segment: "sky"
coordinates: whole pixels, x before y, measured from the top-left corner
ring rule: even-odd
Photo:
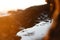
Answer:
[[[26,9],[28,7],[36,5],[41,5],[46,4],[45,0],[0,0],[0,12],[4,12],[3,11],[5,12],[9,10],[10,10],[23,9],[23,10]]]
[[[8,16],[11,15],[7,13],[8,11],[13,10],[22,9],[23,10],[31,6],[40,5],[48,4],[44,1],[46,0],[0,0],[0,17]]]

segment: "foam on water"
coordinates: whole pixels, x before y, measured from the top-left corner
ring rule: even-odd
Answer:
[[[22,37],[21,40],[29,40],[27,39],[31,40],[34,40],[41,39],[45,36],[46,36],[47,33],[50,28],[51,24],[52,24],[51,20],[48,20],[48,22],[45,22],[43,21],[30,28],[25,29],[18,32],[17,35],[17,36]],[[53,20],[52,19],[52,21],[53,21]]]

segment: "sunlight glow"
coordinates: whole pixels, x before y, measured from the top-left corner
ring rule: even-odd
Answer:
[[[5,13],[10,10],[23,9],[23,10],[27,8],[28,7],[36,5],[41,5],[46,4],[45,0],[0,0],[0,12]],[[1,14],[0,13],[0,15],[1,15]]]

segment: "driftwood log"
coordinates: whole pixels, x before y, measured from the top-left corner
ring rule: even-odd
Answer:
[[[60,1],[59,0],[53,0],[53,1],[52,0],[49,0],[53,2],[49,2],[55,5],[53,5],[54,6],[54,11],[53,12],[52,18],[55,21],[52,23],[51,28],[48,33],[44,40],[60,40],[60,21],[59,21],[60,20],[60,11],[59,11],[59,8],[60,8],[59,3]],[[54,2],[54,3],[53,3]]]
[[[8,14],[12,14],[10,16],[0,17],[0,40],[20,40],[20,38],[16,36],[16,34],[19,30],[20,32],[21,27],[26,28],[28,28],[33,26],[38,22],[36,21],[39,16],[40,18],[41,13],[44,13],[44,15],[48,13],[49,15],[50,10],[49,9],[49,5],[47,3],[46,5],[36,6],[30,7],[24,10],[10,11],[8,11]],[[40,20],[39,19],[39,21],[40,21]]]
[[[52,26],[51,26],[52,27],[51,30],[48,32],[47,36],[44,38],[44,40],[56,40],[59,39],[59,36],[58,36],[59,35],[59,29],[58,28],[60,27],[56,25],[59,25],[60,21],[59,21],[60,19],[59,18],[60,18],[60,16],[58,17],[58,15],[60,15],[59,13],[59,0],[55,0],[53,1],[51,0],[49,1],[47,0],[48,1],[48,4],[45,5],[40,5],[40,6],[33,6],[33,7],[30,7],[24,10],[10,11],[8,13],[11,13],[12,15],[9,16],[6,16],[6,17],[0,17],[0,40],[20,40],[20,38],[16,36],[16,34],[17,32],[20,31],[20,28],[23,27],[23,28],[28,28],[28,27],[31,27],[34,26],[37,23],[38,23],[36,20],[38,20],[37,18],[39,18],[41,16],[42,13],[45,13],[43,15],[47,14],[46,15],[50,15],[47,17],[52,18],[55,20]],[[51,3],[53,3],[51,4],[52,6],[50,7],[50,1],[52,1]],[[43,20],[43,19],[41,19],[39,21]],[[54,34],[53,36],[52,34]],[[57,23],[55,24],[55,23]],[[56,27],[58,27],[56,28]],[[56,34],[58,34],[56,35]],[[53,4],[53,5],[52,4]],[[52,31],[51,31],[52,30]],[[57,32],[57,33],[56,32]],[[55,37],[56,36],[56,37]]]

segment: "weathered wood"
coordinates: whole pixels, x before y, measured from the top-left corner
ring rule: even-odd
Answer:
[[[44,40],[60,40],[60,20],[59,22],[60,18],[59,5],[59,0],[54,0],[55,4],[55,8],[53,14],[52,19],[54,19],[54,21],[51,26],[51,28]],[[52,0],[50,0],[50,1],[51,1]]]

